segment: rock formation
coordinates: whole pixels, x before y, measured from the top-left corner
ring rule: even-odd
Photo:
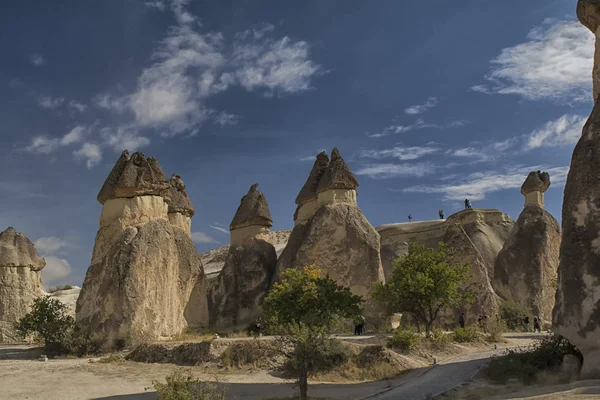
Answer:
[[[58,300],[65,305],[67,310],[67,314],[75,318],[76,316],[75,312],[77,300],[81,291],[81,288],[77,286],[68,286],[63,289],[59,289],[55,290],[50,293],[47,293],[47,295],[54,299]]]
[[[209,293],[210,326],[217,331],[244,330],[261,315],[262,302],[270,287],[277,262],[277,255],[274,246],[267,241],[269,237],[269,230],[272,223],[268,206],[265,196],[257,188],[258,184],[254,184],[243,198],[230,226],[232,242],[229,247],[224,266],[220,272],[216,283]]]
[[[297,208],[294,214],[294,225],[311,219],[314,215],[318,207],[317,201],[318,197],[317,191],[322,177],[327,169],[329,162],[329,158],[325,152],[321,152],[316,156],[316,160],[307,180],[297,196],[296,200]]]
[[[550,185],[549,174],[538,171],[529,174],[521,189],[521,193],[526,196],[525,207],[512,229],[508,238],[496,259],[493,285],[495,290],[503,299],[517,302],[530,308],[534,314],[541,317],[543,321],[550,321],[556,290],[557,271],[559,263],[559,252],[561,240],[560,228],[557,221],[550,213],[543,209],[543,193]],[[539,193],[533,197],[531,193]]]
[[[46,264],[45,260],[39,256],[32,242],[21,233],[16,232],[14,228],[11,227],[0,233],[0,343],[19,340],[14,331],[13,324],[29,312],[33,300],[43,295],[44,291],[40,276],[40,272]]]
[[[194,214],[194,208],[185,190],[185,184],[179,175],[173,174],[170,180],[171,190],[171,200],[168,207],[168,218],[172,225],[181,229],[189,235],[187,236],[191,236],[191,218]]]
[[[290,268],[302,268],[308,265],[314,264],[339,283],[349,287],[354,294],[362,295],[365,299],[369,299],[373,283],[383,281],[384,277],[380,255],[380,240],[379,235],[362,213],[356,202],[358,182],[340,155],[336,147],[332,152],[331,160],[323,173],[323,166],[326,161],[325,155],[321,154],[317,157],[310,176],[297,199],[300,209],[297,214],[296,223],[285,249],[279,258],[277,265],[276,278],[280,280],[283,270]],[[301,209],[315,199],[315,185],[316,187],[316,210],[312,214]],[[316,186],[317,177],[322,174],[321,178]]]
[[[555,331],[573,342],[582,352],[584,359],[581,375],[587,378],[600,378],[600,212],[600,184],[597,173],[600,169],[600,101],[600,50],[599,32],[600,22],[600,0],[579,0],[577,7],[577,14],[580,21],[596,35],[596,47],[593,72],[593,91],[594,107],[583,129],[582,135],[574,149],[570,168],[565,187],[562,214],[562,237],[556,303],[553,313],[553,324]]]
[[[103,206],[91,262],[76,307],[76,319],[79,326],[88,331],[101,335],[110,346],[117,340],[143,337],[149,340],[180,333],[192,317],[197,322],[207,318],[206,302],[192,301],[199,309],[189,310],[190,296],[202,298],[203,274],[201,260],[186,230],[169,222],[168,212],[173,193],[180,190],[173,187],[154,158],[146,159],[141,152],[131,155],[125,150],[109,175],[98,196],[98,200]],[[174,208],[177,213],[183,208]]]

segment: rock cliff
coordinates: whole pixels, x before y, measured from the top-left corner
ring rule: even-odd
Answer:
[[[207,318],[207,310],[186,310],[194,290],[203,290],[203,271],[200,257],[185,230],[171,224],[168,216],[169,204],[173,195],[173,188],[154,158],[146,159],[142,153],[130,154],[124,150],[97,197],[103,208],[91,263],[86,275],[76,307],[76,321],[81,328],[102,336],[108,345],[114,344],[115,340],[126,340],[141,337],[151,339],[178,334],[188,325],[187,317],[195,316],[194,323]]]
[[[0,343],[12,342],[18,340],[13,328],[13,324],[25,315],[29,311],[34,299],[43,295],[44,291],[40,276],[40,272],[46,264],[45,260],[39,256],[32,242],[21,233],[16,232],[14,228],[10,227],[4,231],[0,233]]]

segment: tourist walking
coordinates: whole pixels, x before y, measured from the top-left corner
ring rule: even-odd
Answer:
[[[355,321],[355,328],[354,335],[356,336],[361,335],[364,331],[364,326],[365,320],[364,316],[360,315],[362,316],[357,317]]]
[[[523,322],[524,322],[525,332],[529,332],[529,325],[530,323],[529,316],[525,316]]]
[[[360,328],[360,335],[364,334],[365,330],[365,317],[361,315]]]
[[[440,209],[438,212],[438,214],[440,218],[440,219],[444,219],[444,213],[443,209]]]
[[[465,326],[465,314],[463,313],[462,312],[459,318],[459,322],[460,328],[464,328]]]
[[[408,217],[409,222],[412,222],[412,217],[410,214]]]
[[[538,316],[534,316],[533,323],[533,331],[536,332],[536,331],[541,332],[540,321]]]

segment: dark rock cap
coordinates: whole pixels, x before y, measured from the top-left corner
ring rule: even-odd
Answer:
[[[544,192],[548,189],[551,183],[549,175],[547,172],[535,171],[531,171],[528,175],[521,188],[521,194],[526,195],[534,191]]]
[[[317,190],[321,179],[326,171],[329,163],[329,159],[326,152],[322,152],[317,155],[311,171],[307,180],[298,195],[295,202],[298,206],[312,199],[316,199],[317,195]]]
[[[108,199],[123,198],[128,198],[146,195],[154,195],[161,196],[168,202],[170,201],[171,187],[169,182],[161,168],[158,162],[154,157],[146,158],[142,152],[136,152],[131,155],[125,149],[111,171],[96,198],[103,205]]]
[[[170,180],[171,190],[171,200],[168,209],[168,213],[180,213],[191,218],[194,214],[194,208],[188,195],[185,190],[185,184],[179,175],[173,174]]]
[[[320,181],[318,188],[318,193],[329,189],[342,189],[355,190],[360,185],[354,175],[350,170],[341,156],[338,149],[334,148],[332,152],[330,162],[323,176]]]
[[[267,201],[263,193],[257,189],[258,183],[251,186],[247,194],[241,198],[241,202],[230,225],[230,230],[245,226],[254,225],[259,225],[268,227],[272,227],[272,221]]]
[[[579,0],[577,4],[576,14],[580,22],[589,29],[594,34],[598,28],[600,24],[600,0]]]
[[[45,267],[46,261],[42,258],[38,254],[33,243],[24,234],[17,232],[13,227],[9,227],[4,231],[0,233],[0,267],[28,267],[35,271],[40,271]]]

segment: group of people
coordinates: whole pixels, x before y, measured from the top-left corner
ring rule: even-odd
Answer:
[[[533,321],[533,332],[541,332],[542,323],[540,318],[538,316],[534,316]],[[529,327],[530,321],[529,316],[525,316],[523,320],[524,323],[524,327],[526,332],[530,332]]]
[[[472,208],[471,201],[469,199],[465,199],[464,202],[465,205],[465,209],[470,209]]]
[[[364,333],[365,317],[361,315],[361,316],[356,319],[355,322],[355,326],[354,335],[357,336],[361,335]]]
[[[478,326],[482,329],[487,333],[487,315],[479,315],[478,320]],[[460,328],[464,328],[465,326],[465,314],[463,313],[462,312],[459,318],[459,324]]]

